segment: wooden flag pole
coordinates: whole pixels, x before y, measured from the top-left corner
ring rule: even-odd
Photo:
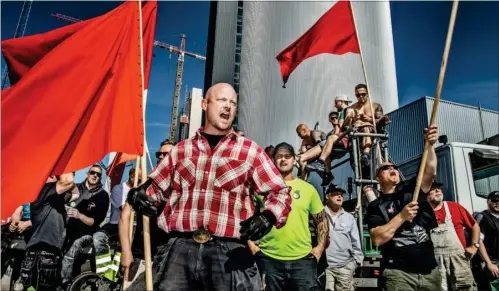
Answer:
[[[445,47],[442,61],[440,71],[435,98],[432,109],[432,112],[430,120],[430,126],[436,124],[436,117],[438,109],[439,102],[445,74],[446,68],[454,27],[459,2],[458,0],[454,0],[453,3],[450,20]],[[421,160],[419,171],[417,176],[416,185],[413,195],[413,201],[417,201],[422,181],[429,149],[431,145],[426,140],[423,154]]]
[[[363,55],[359,36],[356,23],[353,9],[352,4],[353,3],[349,2],[349,5],[355,30],[357,41],[359,48],[359,53],[360,55],[362,68],[366,84],[368,95],[368,100],[372,117],[372,120],[374,129],[374,133],[377,133],[375,115],[372,104],[369,85]],[[379,147],[377,147],[378,151],[378,161],[380,164],[383,162],[381,156],[381,151]],[[358,206],[360,206],[359,203],[360,203],[360,199],[358,199]]]
[[[132,245],[133,241],[134,218],[135,213],[132,207],[131,210],[129,222],[129,238],[130,246]],[[140,156],[138,156],[136,160],[135,167],[135,172],[133,186],[134,188],[138,186],[139,171],[140,163]],[[123,290],[126,291],[128,287],[128,282],[129,268],[125,268],[123,276],[123,282],[122,287],[123,285]]]
[[[143,116],[144,126],[143,131],[144,135],[143,150],[143,154],[141,158],[142,178],[141,182],[144,183],[147,179],[147,173],[146,156],[147,152],[146,147],[145,120],[145,112],[146,103],[144,74],[143,53],[143,37],[142,14],[142,1],[138,0],[139,18],[139,24],[140,28],[139,37],[140,55],[141,77],[141,82],[143,105]],[[149,217],[143,215],[144,252],[145,264],[146,286],[146,291],[152,291],[153,289],[152,269],[151,254],[150,230]]]

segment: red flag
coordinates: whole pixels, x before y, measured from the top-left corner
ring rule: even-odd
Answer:
[[[344,1],[340,0],[329,10],[304,34],[276,56],[279,63],[284,86],[293,70],[302,62],[306,59],[319,54],[325,53],[341,55],[350,52],[359,54],[360,51],[349,1]]]
[[[2,50],[7,62],[12,80],[15,85],[2,91],[2,219],[8,217],[17,206],[34,200],[49,175],[73,172],[101,160],[106,154],[113,151],[141,155],[144,146],[141,69],[139,6],[137,2],[131,1],[121,5],[107,14],[42,34],[3,41]],[[142,10],[144,72],[148,72],[151,64],[157,9],[157,1],[144,3]],[[147,83],[148,73],[143,77]]]
[[[124,153],[116,153],[116,154],[112,162],[107,171],[107,175],[110,180],[109,190],[110,189],[111,191],[113,187],[121,183],[125,168],[128,161],[136,160],[137,156],[138,155],[131,155]]]

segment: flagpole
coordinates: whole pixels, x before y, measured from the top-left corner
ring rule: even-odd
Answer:
[[[145,114],[146,100],[146,96],[144,92],[145,88],[144,74],[143,53],[143,37],[142,14],[142,1],[138,0],[139,18],[139,25],[140,29],[139,34],[140,58],[141,74],[141,82],[143,105],[143,131],[144,135],[143,150],[143,154],[141,158],[142,176],[142,183],[144,183],[147,179],[146,153]],[[150,230],[149,217],[143,215],[143,224],[144,246],[145,269],[146,281],[146,291],[153,291],[152,267],[151,262],[151,253]]]
[[[430,126],[436,124],[436,117],[438,109],[439,102],[445,74],[448,57],[452,38],[457,11],[459,2],[458,0],[454,0],[453,3],[449,25],[448,30],[445,46],[443,57],[441,65],[437,87],[430,120]],[[413,201],[417,201],[419,194],[427,159],[429,149],[432,145],[427,141],[425,141],[425,145],[418,174],[416,181],[416,186],[413,195]]]
[[[363,55],[359,36],[356,23],[353,9],[351,1],[349,1],[349,5],[351,13],[358,45],[359,47],[359,53],[360,55],[362,68],[366,84],[368,95],[368,100],[371,112],[372,118],[373,123],[374,133],[377,133],[376,126],[375,115],[372,104],[369,85],[368,81],[367,74],[365,67],[364,59]],[[361,203],[362,197],[361,193],[357,193],[357,203],[356,207],[360,212],[360,217],[362,214],[361,207]],[[375,147],[378,149],[378,161],[381,165],[382,161],[381,156],[381,152],[379,147]],[[358,187],[359,191],[360,187]]]

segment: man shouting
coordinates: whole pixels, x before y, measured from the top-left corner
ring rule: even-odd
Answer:
[[[270,159],[258,145],[249,139],[238,134],[232,128],[237,106],[237,94],[229,84],[220,83],[210,87],[202,104],[205,115],[205,127],[199,129],[195,136],[178,144],[171,151],[151,173],[146,183],[130,191],[128,201],[136,211],[152,217],[158,216],[158,226],[171,236],[166,244],[158,247],[158,270],[155,280],[155,290],[258,290],[261,286],[261,281],[255,262],[247,246],[247,240],[258,240],[274,226],[280,229],[286,222],[291,206],[290,190]],[[264,196],[264,210],[256,216],[252,196],[254,192]]]

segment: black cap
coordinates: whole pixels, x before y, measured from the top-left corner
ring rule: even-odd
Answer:
[[[275,146],[274,151],[274,157],[277,154],[278,150],[283,149],[285,149],[289,151],[293,157],[295,156],[295,152],[293,146],[285,142],[282,142]]]
[[[326,194],[329,194],[337,192],[346,193],[346,191],[338,186],[334,184],[330,184],[326,192]]]
[[[438,181],[434,180],[431,186],[431,188],[442,187],[443,187],[444,184]]]
[[[498,198],[499,196],[499,191],[491,191],[493,192],[489,193],[487,199],[489,200],[494,198]]]

